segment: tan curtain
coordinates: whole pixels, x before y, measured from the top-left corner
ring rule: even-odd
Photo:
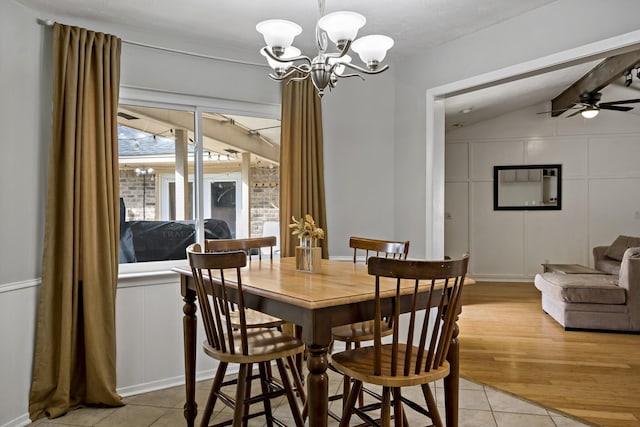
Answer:
[[[310,79],[302,81],[282,82],[281,138],[280,157],[280,173],[281,187],[280,198],[281,256],[294,256],[298,238],[292,236],[288,227],[292,216],[299,218],[307,213],[312,215],[316,222],[325,232],[325,239],[321,240],[323,257],[328,258],[327,229],[324,181],[323,140],[321,101]]]
[[[116,37],[79,28],[55,24],[53,31],[53,112],[42,277],[38,310],[35,350],[29,408],[31,419],[60,416],[72,408],[82,405],[98,405],[119,406],[123,404],[116,392],[115,303],[118,267],[119,215],[119,176],[117,138],[117,113],[119,89],[121,40]]]

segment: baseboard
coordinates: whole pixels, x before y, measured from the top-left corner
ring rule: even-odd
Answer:
[[[20,416],[6,423],[1,426],[0,427],[21,427],[29,425],[31,422],[28,413]]]
[[[180,386],[185,384],[184,375],[163,379],[146,383],[129,386],[125,387],[117,388],[117,393],[123,397],[126,397],[151,392],[173,387]],[[196,381],[204,381],[213,378],[216,370],[204,370],[196,373]],[[233,374],[238,372],[238,365],[228,367],[227,375]]]

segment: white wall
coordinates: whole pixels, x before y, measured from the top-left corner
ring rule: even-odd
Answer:
[[[425,93],[427,89],[514,65],[596,41],[638,30],[637,16],[640,11],[640,2],[633,0],[616,0],[604,2],[597,0],[559,0],[525,14],[445,44],[420,52],[395,64],[396,76],[395,107],[395,190],[396,196],[395,233],[399,236],[411,236],[413,256],[422,256],[426,253],[425,230],[425,220],[426,190],[424,177],[431,172],[426,169],[426,128]]]
[[[44,225],[43,219],[48,156],[51,95],[49,75],[41,73],[50,63],[50,53],[42,46],[48,42],[42,27],[37,25],[33,14],[12,2],[0,2],[0,126],[3,136],[1,142],[3,153],[0,159],[0,338],[2,345],[0,356],[0,425],[17,425],[26,421],[36,315],[35,310],[38,296],[42,240]]]
[[[394,98],[394,69],[391,69],[379,75],[367,76],[366,81],[355,79],[341,80],[335,90],[324,95],[323,102],[324,151],[329,253],[332,258],[351,257],[352,253],[348,246],[349,236],[359,236],[384,239],[405,238],[395,234],[394,225],[395,198],[393,168],[392,169],[395,147],[392,124],[395,105]]]
[[[640,122],[638,114],[604,111],[595,119],[587,120],[578,116],[571,118],[549,118],[535,113],[546,109],[547,105],[538,105],[474,125],[451,131],[446,135],[445,210],[445,252],[454,255],[467,251],[471,252],[470,274],[476,279],[510,280],[529,280],[542,269],[540,264],[547,262],[593,265],[592,247],[611,243],[619,234],[640,235],[640,200],[637,196],[640,183]],[[562,163],[562,211],[493,211],[493,165],[541,164]]]

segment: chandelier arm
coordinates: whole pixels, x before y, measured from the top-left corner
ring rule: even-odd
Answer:
[[[365,80],[363,76],[359,74],[355,73],[351,73],[353,74],[342,74],[344,75],[335,74],[336,77],[339,78],[359,77],[360,78],[364,81]]]
[[[285,79],[293,75],[296,71],[301,72],[305,74],[304,76],[300,77],[293,78],[293,79],[298,80],[303,80],[307,78],[309,73],[309,71],[306,67],[302,68],[302,67],[291,66],[286,73],[280,76],[270,73],[268,76],[272,79],[278,81],[284,80]]]
[[[369,70],[350,63],[342,63],[344,66],[355,70],[366,74],[378,74],[385,71],[389,68],[389,65],[385,65],[375,70]]]
[[[293,77],[287,80],[287,86],[293,82],[294,81],[303,81],[307,79],[308,77],[308,75],[306,75],[302,77]]]
[[[308,56],[302,55],[295,57],[290,58],[282,59],[274,55],[267,47],[264,47],[260,50],[263,51],[272,59],[279,62],[284,63],[300,61],[305,61],[309,63],[309,65],[311,64],[311,60]]]

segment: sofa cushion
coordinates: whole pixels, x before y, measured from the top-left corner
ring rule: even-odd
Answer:
[[[551,273],[542,273],[535,276],[535,287],[548,296],[565,302],[572,303],[611,304],[626,304],[626,290],[617,285],[618,277],[609,275],[589,274],[573,274]]]
[[[594,268],[607,274],[618,276],[620,272],[621,262],[615,260],[607,257],[603,258],[595,261]]]
[[[628,248],[633,247],[640,247],[640,237],[632,237],[628,236],[620,235],[615,240],[609,247],[606,251],[605,255],[610,258],[618,261],[622,261],[624,253]]]

